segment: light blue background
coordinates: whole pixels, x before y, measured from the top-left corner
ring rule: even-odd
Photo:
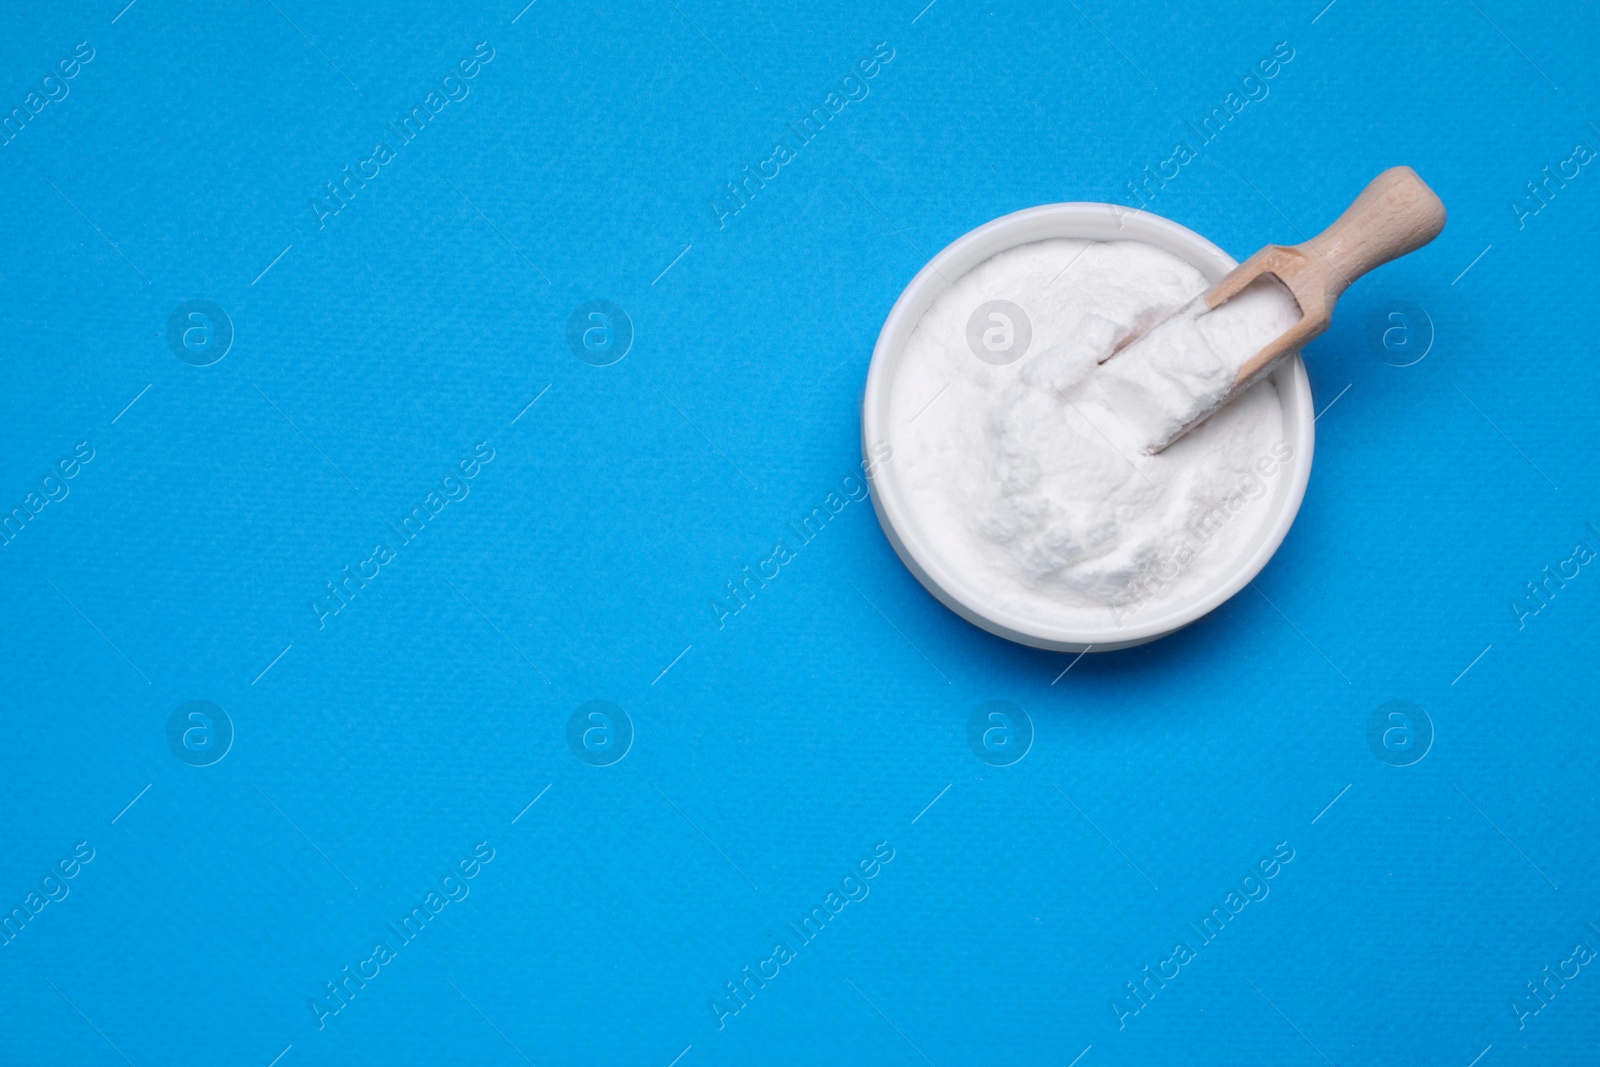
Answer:
[[[1509,603],[1596,532],[1594,286],[1600,179],[1588,166],[1522,227],[1510,203],[1581,142],[1600,148],[1593,6],[1491,0],[1190,5],[714,2],[344,5],[113,3],[14,7],[1,42],[0,108],[17,107],[79,40],[96,56],[0,153],[5,227],[0,502],[9,511],[81,440],[96,456],[0,554],[5,734],[0,909],[14,908],[79,840],[96,856],[0,953],[0,1061],[19,1064],[668,1063],[1287,1063],[1586,1063],[1594,1056],[1600,972],[1588,966],[1520,1029],[1509,1002],[1581,942],[1597,947],[1595,570],[1588,566],[1520,629]],[[1281,41],[1295,57],[1150,205],[1238,255],[1317,232],[1383,167],[1414,165],[1452,213],[1438,241],[1356,283],[1307,360],[1321,417],[1313,477],[1295,528],[1256,584],[1197,625],[1152,646],[1080,660],[1006,644],[943,610],[898,563],[866,502],[851,504],[722,630],[708,602],[859,464],[859,400],[875,334],[904,284],[940,246],[998,215],[1043,202],[1129,199],[1124,183],[1160,160]],[[881,841],[895,849],[870,888],[721,1030],[710,1002]],[[307,603],[483,441],[496,458],[323,630]],[[321,1031],[308,1004],[482,840],[496,858]],[[1281,841],[1295,860],[1123,1030],[1109,1004]],[[323,229],[307,204],[483,40],[495,59]],[[723,229],[708,203],[882,42],[895,58]],[[592,298],[625,307],[637,336],[625,360],[596,369],[566,347],[567,316]],[[237,334],[225,360],[196,369],[166,347],[167,316],[190,298],[223,306]],[[1021,763],[992,769],[966,746],[967,718],[990,699],[1026,708],[1037,738]],[[168,715],[190,699],[224,707],[237,737],[221,763],[192,768],[166,745]],[[567,747],[567,717],[597,698],[624,707],[638,735],[622,762],[594,768]],[[1421,763],[1393,768],[1367,746],[1367,719],[1390,699],[1426,708],[1437,737]],[[1388,299],[1420,305],[1437,335],[1422,363],[1393,368],[1368,345],[1367,319]]]

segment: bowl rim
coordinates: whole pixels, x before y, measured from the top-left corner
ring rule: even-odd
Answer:
[[[1157,640],[1203,617],[1238,593],[1260,573],[1285,538],[1298,513],[1309,480],[1314,448],[1314,418],[1308,377],[1299,352],[1282,360],[1269,376],[1277,388],[1283,408],[1285,438],[1294,450],[1269,502],[1277,509],[1263,525],[1264,535],[1249,554],[1203,594],[1125,626],[1046,625],[983,602],[969,582],[942,561],[917,526],[899,488],[892,452],[894,436],[890,428],[891,385],[905,342],[932,302],[960,277],[1002,250],[1053,238],[1142,241],[1171,252],[1195,266],[1214,284],[1238,262],[1203,236],[1165,217],[1120,205],[1095,202],[1066,202],[1036,206],[1004,215],[963,234],[940,251],[908,283],[888,315],[875,344],[862,401],[862,449],[875,513],[896,554],[925,588],[954,612],[987,631],[1023,645],[1064,652],[1109,651]],[[872,446],[888,442],[891,456],[879,460]]]

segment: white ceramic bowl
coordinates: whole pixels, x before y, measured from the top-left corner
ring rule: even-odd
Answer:
[[[935,597],[967,620],[1006,639],[1041,648],[1063,651],[1107,651],[1146,643],[1171,633],[1200,618],[1240,591],[1266,564],[1287,533],[1299,509],[1309,477],[1314,439],[1312,399],[1303,362],[1297,353],[1280,364],[1271,375],[1281,397],[1286,437],[1295,451],[1274,484],[1267,518],[1245,553],[1209,587],[1123,625],[1052,627],[1008,613],[979,583],[949,567],[915,523],[899,484],[894,459],[876,463],[871,496],[882,527],[904,564]],[[1193,231],[1159,216],[1114,204],[1064,203],[1031,208],[996,219],[960,237],[935,256],[910,282],[892,309],[880,333],[871,362],[862,408],[863,454],[872,459],[871,445],[896,442],[889,415],[892,384],[908,337],[931,304],[951,283],[985,260],[1011,247],[1053,238],[1143,241],[1181,257],[1215,283],[1238,263],[1225,252]]]

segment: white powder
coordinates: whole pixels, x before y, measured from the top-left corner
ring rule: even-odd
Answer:
[[[1193,596],[1237,564],[1266,520],[1277,472],[1294,453],[1284,439],[1282,407],[1274,384],[1264,380],[1159,455],[1146,455],[1152,434],[1223,377],[1230,341],[1259,331],[1266,312],[1251,302],[1229,301],[1244,313],[1200,335],[1205,343],[1158,350],[1210,353],[1218,366],[1180,367],[1177,359],[1115,367],[1133,348],[1100,367],[1097,363],[1120,339],[1173,311],[1208,287],[1200,271],[1170,253],[1139,242],[1097,242],[1057,239],[1012,248],[976,266],[936,299],[907,340],[891,385],[890,414],[897,478],[914,522],[946,566],[965,577],[991,605],[1021,619],[1048,626],[1105,626]],[[1021,308],[1025,322],[1013,313],[987,305],[999,299]]]
[[[1214,311],[1208,308],[1202,294],[1140,337],[1103,365],[1103,370],[1120,381],[1113,387],[1129,399],[1120,409],[1126,420],[1137,424],[1149,447],[1159,448],[1226,400],[1243,366],[1266,345],[1280,337],[1302,317],[1293,295],[1271,275],[1262,275]]]

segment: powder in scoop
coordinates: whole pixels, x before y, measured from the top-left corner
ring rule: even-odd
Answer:
[[[1124,625],[1204,591],[1241,563],[1266,521],[1278,473],[1294,453],[1284,438],[1282,406],[1274,384],[1265,379],[1159,455],[1147,455],[1151,430],[1182,409],[1185,368],[1107,374],[1126,352],[1102,367],[1097,361],[1137,327],[1167,315],[1208,287],[1200,271],[1182,259],[1145,243],[1054,239],[1008,249],[961,276],[929,306],[900,353],[890,390],[890,425],[899,485],[915,527],[959,585],[960,594],[995,612],[1048,627]],[[1226,370],[1201,370],[1193,395]],[[1230,303],[1253,319],[1258,313],[1237,298]]]
[[[1122,382],[1127,400],[1122,409],[1126,419],[1141,426],[1152,450],[1162,448],[1189,426],[1224,403],[1244,365],[1264,347],[1288,331],[1302,316],[1296,299],[1276,278],[1264,274],[1213,311],[1200,295],[1107,361],[1101,369]]]

